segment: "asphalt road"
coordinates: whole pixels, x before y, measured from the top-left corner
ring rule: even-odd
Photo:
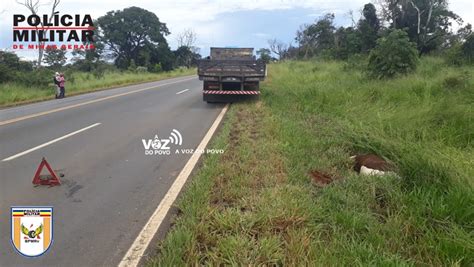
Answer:
[[[131,86],[0,110],[0,266],[110,266],[118,264],[191,155],[174,153],[175,149],[196,148],[224,105],[210,105],[202,101],[201,83],[195,76],[179,78]],[[26,258],[15,251],[10,240],[10,206],[54,206],[54,242],[47,253],[37,258]],[[141,139],[153,139],[156,134],[161,138],[168,138],[173,129],[179,130],[183,138],[183,145],[171,145],[171,155],[146,155]],[[42,157],[46,157],[53,168],[64,175],[61,186],[51,187],[45,186],[33,187],[32,179]]]

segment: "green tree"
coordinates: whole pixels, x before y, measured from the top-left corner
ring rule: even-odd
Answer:
[[[62,48],[60,49],[50,47],[45,50],[43,61],[51,67],[57,69],[61,68],[66,62],[67,61],[67,57],[66,56],[67,50]]]
[[[328,13],[318,20],[313,24],[308,25],[304,25],[297,33],[296,40],[299,44],[300,48],[303,52],[303,58],[308,58],[320,54],[326,50],[330,49],[334,46],[335,36],[334,37],[335,27],[333,24],[334,14]]]
[[[468,36],[467,36],[466,40],[463,44],[461,48],[462,53],[466,62],[470,64],[473,64],[474,62],[474,34],[472,33]]]
[[[73,64],[74,67],[82,71],[89,72],[90,72],[98,68],[99,65],[105,64],[105,62],[101,60],[101,48],[95,48],[97,49],[87,50],[73,50],[72,54],[74,58],[72,59],[74,63]]]
[[[361,50],[361,41],[358,32],[354,28],[350,27],[347,28],[341,27],[335,32],[335,45],[332,51],[333,57],[337,59],[346,59],[351,55],[359,53]]]
[[[465,63],[465,60],[462,49],[462,43],[460,42],[456,42],[449,47],[449,48],[444,51],[444,57],[448,64],[453,65],[461,65]]]
[[[101,33],[99,37],[101,41],[105,44],[106,48],[112,51],[112,56],[115,57],[115,64],[122,69],[127,69],[132,59],[137,63],[143,60],[145,54],[149,55],[149,60],[154,52],[155,54],[167,46],[169,50],[165,36],[170,33],[165,23],[160,22],[159,18],[153,13],[144,9],[137,7],[130,7],[120,11],[110,11],[104,16],[98,18],[97,23]],[[143,65],[149,64],[151,62],[145,62]]]
[[[17,71],[27,72],[33,70],[33,64],[30,62],[26,61],[22,61],[16,54],[12,52],[2,51],[0,49],[0,64],[4,65],[12,70]]]
[[[96,28],[94,35],[95,39],[94,42],[86,42],[82,45],[89,45],[89,46],[93,45],[94,49],[81,50],[77,49],[72,51],[73,58],[72,59],[74,67],[82,71],[91,72],[100,68],[106,63],[101,60],[104,52],[104,44],[98,36],[99,34]],[[95,21],[94,24],[97,25],[97,21]]]
[[[0,51],[0,82],[6,82],[15,80],[20,72],[23,72],[24,75],[26,71],[27,72],[32,71],[32,65],[30,62],[22,61],[20,59],[15,53],[11,52],[4,51]]]
[[[190,67],[197,64],[197,60],[201,58],[201,56],[199,53],[199,48],[195,46],[196,40],[197,40],[197,36],[194,30],[190,28],[186,29],[177,36],[176,39],[178,45],[178,49],[174,52],[176,59],[175,66],[181,66]]]
[[[131,72],[135,72],[137,69],[137,64],[136,66],[135,61],[136,60],[132,59],[131,58],[130,63],[127,70]]]
[[[398,74],[405,74],[416,69],[416,67],[418,60],[418,55],[415,43],[410,42],[408,35],[404,30],[393,30],[389,35],[378,39],[376,47],[370,52],[368,66],[368,70],[370,75],[377,78],[390,78]]]
[[[180,46],[177,50],[173,52],[175,56],[175,65],[179,67],[181,66],[190,67],[196,64],[198,59],[202,58],[201,57],[198,53],[193,52],[191,47],[187,46]]]
[[[0,82],[8,82],[12,81],[21,83],[27,86],[32,86],[39,87],[43,86],[46,87],[50,83],[51,83],[54,72],[52,70],[42,67],[37,67],[33,70],[33,65],[37,65],[27,61],[22,61],[15,53],[3,51],[0,51]]]
[[[255,52],[259,55],[259,59],[266,63],[269,63],[271,59],[271,53],[270,49],[265,48],[261,48]]]
[[[361,47],[360,48],[362,52],[368,52],[375,47],[378,36],[378,32],[380,27],[380,23],[376,13],[376,9],[373,4],[369,3],[364,6],[362,14],[363,18],[360,19],[358,25],[358,29]]]
[[[380,0],[385,21],[390,24],[390,27],[396,29],[404,29],[408,34],[411,41],[415,42],[420,53],[427,53],[440,47],[449,35],[451,25],[453,21],[460,23],[461,21],[460,17],[448,9],[448,0]]]
[[[151,70],[157,65],[155,64],[160,64],[163,71],[169,71],[173,69],[175,62],[175,56],[174,54],[169,47],[167,43],[161,43],[157,45],[149,45],[150,60],[150,64],[149,69]]]

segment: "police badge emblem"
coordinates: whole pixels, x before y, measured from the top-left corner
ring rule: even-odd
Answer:
[[[44,254],[49,248],[53,240],[53,207],[38,207],[26,206],[24,207],[11,207],[11,240],[14,247],[20,254],[29,257],[35,257]]]

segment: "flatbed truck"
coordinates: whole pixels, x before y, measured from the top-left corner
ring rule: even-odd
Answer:
[[[260,94],[259,83],[265,79],[266,75],[266,64],[261,60],[257,60],[253,53],[253,48],[227,48],[211,47],[210,52],[210,56],[198,61],[198,73],[199,79],[203,81],[203,100],[209,103],[222,102],[235,102],[250,99],[258,98]]]

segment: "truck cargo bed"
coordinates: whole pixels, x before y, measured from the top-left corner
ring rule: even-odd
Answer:
[[[215,60],[205,59],[199,61],[198,66],[198,75],[200,80],[209,81],[230,81],[234,80],[239,82],[246,81],[260,81],[264,79],[266,74],[266,67],[265,63],[259,60]]]
[[[253,48],[219,48],[213,47],[209,57],[198,61],[198,73],[199,79],[203,81],[203,100],[209,102],[234,102],[258,98],[260,94],[259,86],[259,82],[264,80],[266,73],[266,66],[264,62],[260,60],[256,60],[253,54]]]

